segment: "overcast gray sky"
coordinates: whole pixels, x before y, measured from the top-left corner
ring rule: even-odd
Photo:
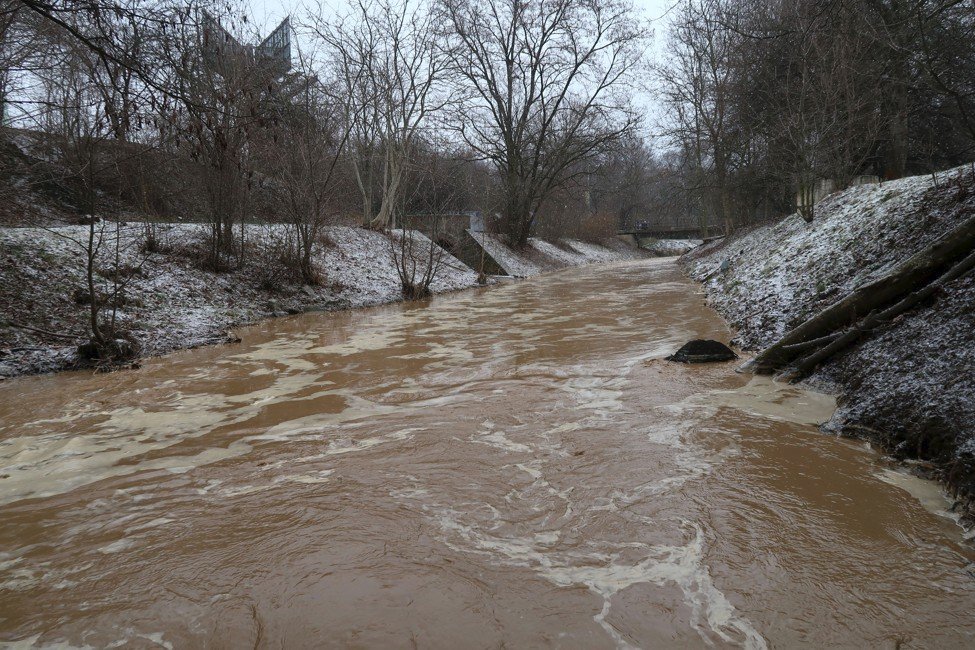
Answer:
[[[300,8],[309,0],[244,0],[249,2],[252,9],[254,21],[263,37],[285,17],[292,14],[301,14]],[[650,53],[652,57],[659,53],[664,40],[670,11],[679,0],[631,0],[637,10],[642,12],[651,22],[654,33]],[[653,98],[642,92],[638,92],[638,102],[646,107],[648,112],[654,112],[658,107]],[[347,5],[347,0],[322,0],[326,5],[333,7],[336,13]],[[648,135],[652,135],[654,128],[654,119],[649,119],[647,125]]]
[[[249,0],[251,5],[256,23],[265,27],[265,32],[278,23],[286,16],[297,11],[303,4],[302,0]],[[635,6],[653,21],[653,26],[659,37],[661,28],[666,21],[665,17],[670,8],[675,4],[677,0],[632,0]],[[326,0],[326,4],[339,8],[347,4],[342,0]]]

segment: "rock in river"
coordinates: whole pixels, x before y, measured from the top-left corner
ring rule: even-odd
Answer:
[[[696,339],[685,344],[674,354],[666,358],[671,361],[686,363],[721,362],[736,359],[737,355],[729,348],[722,343],[712,340]]]

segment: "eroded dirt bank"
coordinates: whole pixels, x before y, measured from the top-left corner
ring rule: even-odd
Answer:
[[[815,427],[833,412],[831,397],[735,374],[732,365],[684,366],[661,360],[691,337],[728,339],[730,330],[670,260],[567,270],[523,282],[436,297],[431,302],[274,319],[245,330],[241,346],[202,348],[150,360],[138,371],[97,375],[74,373],[13,379],[0,387],[0,642],[80,645],[276,647],[649,647],[968,647],[975,637],[975,583],[967,571],[975,558],[937,498],[918,480],[892,470],[860,442],[822,435]]]
[[[828,197],[817,209],[813,223],[807,224],[798,215],[709,245],[682,259],[691,276],[703,282],[708,300],[737,331],[737,342],[747,350],[761,349],[826,306],[886,273],[975,213],[975,182],[971,165],[944,173],[849,189]],[[807,381],[810,385],[831,387],[842,394],[840,407],[824,428],[875,442],[896,458],[915,463],[917,471],[942,479],[959,500],[955,509],[971,516],[975,481],[975,278],[970,273],[944,287],[933,299],[863,338],[860,344],[829,360]]]

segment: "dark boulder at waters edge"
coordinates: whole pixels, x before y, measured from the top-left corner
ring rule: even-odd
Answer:
[[[675,353],[666,359],[675,362],[688,363],[721,362],[736,359],[737,355],[728,347],[719,341],[699,339],[686,343]]]

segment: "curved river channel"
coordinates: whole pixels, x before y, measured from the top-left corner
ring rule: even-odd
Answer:
[[[975,556],[931,486],[890,469],[864,444],[823,435],[815,428],[834,408],[832,398],[733,373],[733,365],[683,366],[661,360],[691,337],[730,338],[730,332],[669,259],[573,270],[415,304],[275,320],[243,331],[243,344],[184,352],[148,361],[140,371],[27,378],[0,383],[0,646],[273,648],[722,647],[972,647],[975,630]]]

